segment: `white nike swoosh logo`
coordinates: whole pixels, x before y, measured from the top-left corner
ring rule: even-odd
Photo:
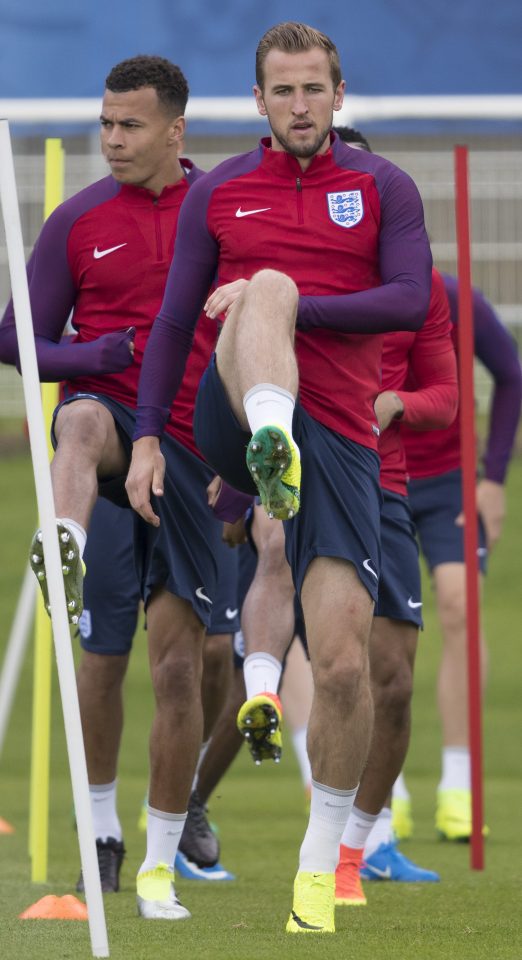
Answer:
[[[229,608],[227,608],[225,614],[227,619],[231,620],[232,619],[236,616],[238,612],[238,608],[232,610]]]
[[[384,871],[365,862],[363,862],[363,866],[377,876],[383,879],[391,879],[391,868],[389,865]]]
[[[416,609],[422,607],[423,603],[421,602],[415,602],[413,601],[411,595],[408,601],[408,606],[413,609]]]
[[[198,587],[195,591],[196,596],[200,599],[209,603],[212,604],[212,600],[205,595],[204,592],[204,588],[202,587]]]
[[[94,259],[98,259],[102,258],[128,244],[125,242],[123,243],[108,249],[100,251],[96,245],[93,253]]]
[[[378,574],[374,571],[370,565],[371,561],[369,557],[363,561],[363,565],[364,569],[368,571],[371,575],[375,577],[375,579],[378,579]]]
[[[236,218],[240,218],[254,214],[268,211],[273,208],[263,208],[245,211],[242,211],[240,206],[235,213]]]

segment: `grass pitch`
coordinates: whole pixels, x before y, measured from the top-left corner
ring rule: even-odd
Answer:
[[[194,915],[186,923],[145,922],[136,918],[134,876],[143,856],[144,840],[136,826],[147,779],[147,744],[152,705],[143,631],[138,632],[126,690],[126,720],[120,767],[119,804],[128,854],[122,870],[122,892],[105,897],[110,951],[115,960],[160,960],[164,957],[186,957],[192,960],[265,960],[307,957],[368,960],[385,955],[386,960],[522,960],[522,936],[520,914],[522,843],[519,812],[522,807],[520,732],[520,543],[522,539],[522,462],[516,461],[508,483],[509,511],[503,538],[493,557],[485,591],[484,623],[490,649],[490,676],[484,714],[486,816],[492,833],[486,844],[486,868],[483,873],[469,870],[469,847],[438,842],[433,827],[435,793],[439,774],[440,736],[435,704],[435,675],[439,646],[429,586],[425,585],[426,628],[419,647],[414,706],[414,732],[406,772],[414,802],[415,836],[401,849],[418,862],[441,873],[440,885],[367,884],[368,908],[338,908],[336,936],[291,936],[284,934],[299,846],[306,824],[303,795],[288,737],[282,766],[264,764],[257,769],[244,751],[211,801],[211,818],[219,825],[224,865],[238,875],[236,882],[219,884],[178,881],[180,897]],[[72,800],[57,680],[53,679],[52,746],[48,883],[31,884],[28,835],[32,662],[28,654],[0,762],[0,815],[17,827],[13,836],[0,836],[0,956],[6,960],[82,960],[91,956],[87,923],[19,920],[18,913],[47,893],[73,893],[79,869],[77,838],[73,828]],[[0,610],[2,627],[0,656],[7,641],[36,514],[31,467],[27,455],[0,459]]]

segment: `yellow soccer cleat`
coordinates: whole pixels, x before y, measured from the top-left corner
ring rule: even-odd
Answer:
[[[299,510],[300,500],[301,463],[298,450],[293,440],[282,427],[269,425],[257,430],[247,447],[246,462],[250,473],[258,489],[262,503],[269,517],[284,520],[291,519]]]
[[[335,933],[334,913],[335,909],[335,875],[331,873],[320,873],[298,872],[294,884],[294,896],[293,907],[286,928],[287,933]]]
[[[240,709],[237,718],[237,728],[246,741],[253,759],[257,765],[264,759],[272,759],[276,762],[280,761],[282,750],[282,736],[281,732],[282,710],[281,703],[277,694],[267,693],[262,693],[251,698],[244,703]]]
[[[138,915],[145,919],[181,920],[190,918],[191,914],[180,902],[175,894],[174,883],[174,871],[165,864],[161,863],[151,870],[139,873],[137,877],[137,907]]]
[[[360,906],[367,906],[367,901],[360,878],[360,872],[363,850],[354,851],[341,843],[340,848],[340,858],[335,874],[335,905]]]
[[[62,570],[69,623],[78,624],[83,608],[83,582],[85,567],[81,558],[77,542],[72,532],[61,521],[57,521],[60,557],[62,562]],[[45,608],[50,616],[50,606],[44,558],[42,533],[38,529],[33,538],[30,549],[30,565],[37,579],[42,592]]]
[[[413,824],[411,799],[407,798],[392,798],[391,808],[392,814],[392,827],[396,838],[400,841],[410,839],[413,834]]]
[[[469,842],[472,832],[472,806],[471,791],[463,789],[448,789],[437,791],[437,804],[435,822],[436,829],[441,839],[458,842]],[[489,828],[484,825],[482,832],[485,838],[489,835]]]

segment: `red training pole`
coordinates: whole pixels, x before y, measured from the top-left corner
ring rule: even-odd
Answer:
[[[482,738],[479,589],[478,566],[478,532],[476,497],[476,453],[474,379],[474,340],[471,277],[468,171],[468,149],[464,146],[455,146],[456,221],[458,276],[458,327],[461,449],[463,505],[465,519],[464,532],[464,550],[466,570],[466,608],[468,667],[468,710],[471,763],[472,813],[472,832],[470,848],[471,869],[484,869]]]

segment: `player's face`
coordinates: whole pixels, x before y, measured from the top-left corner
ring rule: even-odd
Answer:
[[[272,133],[272,149],[286,151],[299,159],[304,170],[315,153],[325,153],[329,146],[329,134],[332,123],[333,111],[341,109],[344,93],[345,82],[343,80],[335,90],[332,80],[328,55],[321,47],[298,53],[288,53],[275,49],[270,50],[264,62],[264,86],[262,91],[258,86],[253,87],[259,113],[268,118]]]
[[[185,124],[183,117],[171,118],[159,102],[155,88],[144,87],[137,90],[119,93],[106,90],[103,98],[101,117],[101,145],[103,154],[109,164],[114,178],[120,182],[145,187],[159,194],[165,185],[177,180],[177,147],[184,135]]]

